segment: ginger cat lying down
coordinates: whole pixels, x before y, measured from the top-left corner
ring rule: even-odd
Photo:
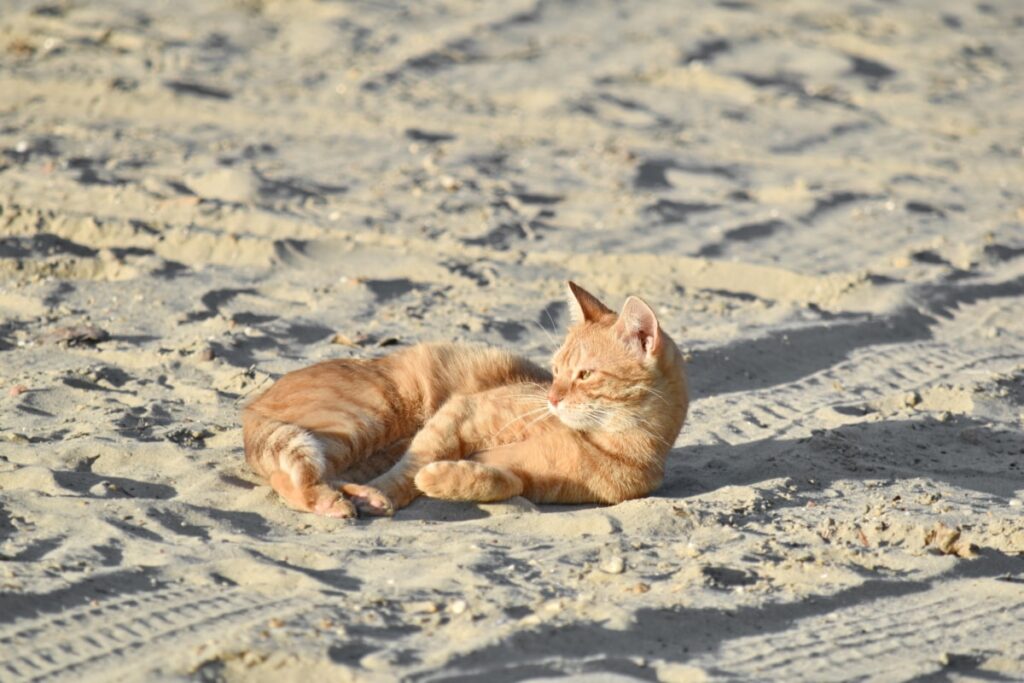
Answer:
[[[650,306],[631,296],[617,315],[580,287],[569,282],[570,305],[575,321],[552,361],[553,376],[528,361],[501,350],[448,344],[418,345],[376,360],[330,360],[287,374],[243,410],[243,428],[246,460],[291,507],[328,516],[389,515],[423,493],[441,499],[488,502],[520,495],[539,503],[614,503],[647,495],[662,483],[665,459],[686,418],[688,397],[683,360],[674,342],[662,331]]]

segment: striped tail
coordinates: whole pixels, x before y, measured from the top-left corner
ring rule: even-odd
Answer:
[[[268,418],[247,410],[243,416],[243,436],[246,460],[254,471],[266,478],[272,487],[291,508],[334,517],[354,517],[357,509],[338,490],[326,484],[325,479],[328,474],[328,460],[323,443],[315,434],[298,426]]]
[[[324,439],[310,431],[295,425],[265,417],[252,411],[246,411],[243,416],[243,436],[247,461],[253,470],[267,479],[271,486],[290,507],[330,517],[345,518],[356,516],[357,511],[376,516],[393,514],[393,507],[387,496],[372,487],[350,482],[333,485],[327,483],[327,479],[350,464],[343,446],[337,439]]]
[[[278,472],[286,472],[295,486],[307,486],[322,481],[327,472],[328,463],[322,443],[314,434],[298,426],[246,412],[243,421],[243,437],[247,462],[254,471],[267,478]]]

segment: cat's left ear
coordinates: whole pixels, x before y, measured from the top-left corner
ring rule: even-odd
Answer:
[[[652,358],[660,351],[662,343],[660,327],[654,312],[645,302],[634,296],[630,296],[625,303],[614,326],[615,330],[620,337],[635,354],[642,358]]]
[[[567,285],[570,313],[573,321],[577,323],[599,321],[607,315],[614,315],[613,311],[609,309],[594,296],[572,281],[568,281]]]

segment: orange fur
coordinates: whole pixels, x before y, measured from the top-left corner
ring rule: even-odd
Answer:
[[[682,359],[677,347],[660,328],[651,308],[632,296],[617,316],[591,295],[570,282],[570,300],[576,321],[553,360],[553,376],[525,360],[495,349],[448,345],[419,345],[379,360],[333,360],[287,374],[245,409],[242,421],[247,460],[293,508],[339,517],[352,516],[356,508],[368,514],[390,514],[422,493],[442,499],[493,501],[521,494],[537,502],[579,503],[588,502],[614,503],[648,494],[662,482],[665,459],[686,417],[688,398]]]

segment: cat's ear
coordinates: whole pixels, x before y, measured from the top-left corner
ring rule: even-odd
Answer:
[[[568,280],[568,302],[572,320],[576,322],[594,322],[614,312],[608,308],[595,297],[574,282]]]
[[[654,312],[645,302],[634,296],[629,296],[626,301],[613,328],[632,351],[641,358],[648,358],[653,357],[660,351],[662,343],[660,327]]]

